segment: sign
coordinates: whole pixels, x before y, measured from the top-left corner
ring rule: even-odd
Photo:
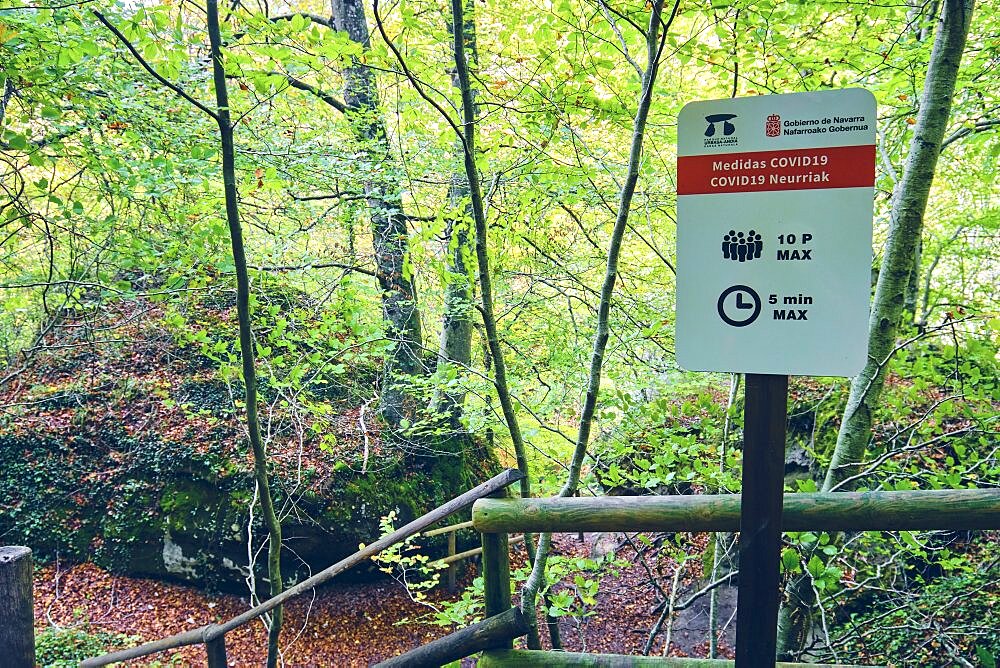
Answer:
[[[777,374],[852,376],[861,370],[866,362],[872,254],[871,240],[875,169],[876,104],[873,95],[862,89],[843,90],[693,102],[681,109],[678,122],[677,287],[676,355],[679,365],[690,370]]]

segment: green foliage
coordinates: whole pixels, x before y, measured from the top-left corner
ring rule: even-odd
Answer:
[[[870,603],[870,609],[836,618],[836,624],[832,632],[842,637],[840,660],[847,662],[879,663],[888,661],[902,665],[952,666],[960,656],[968,663],[985,667],[995,666],[1000,654],[1000,629],[988,621],[995,618],[996,607],[1000,602],[996,551],[995,546],[977,557],[983,561],[967,570],[928,582],[914,582],[909,590],[893,595],[876,595]]]
[[[864,479],[861,488],[911,489],[924,488],[939,489],[972,488],[1000,479],[1000,464],[991,445],[996,441],[998,388],[996,378],[1000,369],[988,334],[980,323],[974,321],[975,330],[959,332],[958,325],[946,326],[931,336],[917,341],[891,364],[872,455],[880,460],[876,478]]]
[[[427,620],[438,626],[450,628],[458,628],[482,621],[485,607],[484,583],[482,577],[475,577],[471,584],[461,591],[459,598],[440,602]]]
[[[132,646],[141,641],[140,637],[100,630],[86,624],[82,626],[67,628],[47,627],[35,635],[36,663],[42,668],[74,668],[84,659],[100,655],[107,652]]]
[[[578,621],[595,614],[602,578],[616,578],[620,569],[627,565],[626,561],[615,558],[611,552],[597,559],[559,555],[551,556],[546,564],[546,588],[539,593],[549,602],[545,613],[553,618],[570,617]],[[523,572],[515,571],[514,576],[517,581],[527,578],[529,571],[523,568]]]
[[[378,337],[377,323],[366,316],[353,292],[346,290],[333,299],[320,303],[281,278],[262,275],[259,279],[259,291],[252,296],[251,307],[255,317],[256,355],[258,366],[258,388],[264,399],[276,403],[284,410],[298,410],[316,419],[317,429],[330,415],[332,401],[353,407],[370,399],[378,361],[386,346],[369,343]],[[188,349],[189,354],[199,356],[209,368],[216,369],[223,383],[233,386],[235,398],[242,394],[242,377],[238,344],[233,335],[235,324],[230,310],[224,308],[227,291],[216,288],[208,292],[200,303],[193,305],[181,300],[166,314],[165,321],[178,344]]]
[[[440,581],[440,571],[449,568],[439,560],[433,558],[419,551],[419,533],[399,543],[395,543],[372,558],[379,566],[379,570],[394,577],[403,584],[411,598],[416,602],[435,608],[427,599],[427,592],[437,587]],[[392,533],[397,528],[394,524],[397,517],[395,510],[380,518],[380,529],[383,537]],[[358,549],[363,549],[363,543]]]
[[[239,437],[226,430],[243,392],[233,315],[232,278],[214,123],[153,79],[89,13],[76,5],[51,9],[11,5],[0,11],[0,226],[4,227],[0,275],[0,383],[6,416],[0,427],[0,535],[33,545],[39,554],[65,554],[122,567],[154,558],[164,535],[193,531],[204,545],[228,543],[252,494]],[[451,274],[445,259],[458,242],[447,226],[468,227],[449,189],[459,163],[451,130],[403,78],[381,82],[382,109],[348,118],[304,87],[339,96],[349,65],[396,73],[400,65],[376,32],[367,46],[302,15],[275,21],[251,5],[238,5],[224,19],[224,63],[239,124],[236,169],[250,263],[260,389],[276,452],[279,500],[311,520],[320,516],[357,540],[369,540],[384,515],[403,521],[480,480],[496,463],[485,442],[508,464],[506,426],[496,410],[491,364],[477,339],[470,369],[436,363],[436,340]],[[876,198],[876,268],[890,213],[889,193],[903,171],[939,3],[721,1],[681,4],[667,39],[611,312],[611,337],[585,484],[614,493],[737,492],[739,485],[740,405],[727,407],[725,378],[679,372],[673,356],[676,113],[687,100],[865,85],[879,100],[879,164]],[[540,495],[559,488],[574,440],[616,194],[630,134],[639,74],[628,60],[642,51],[645,3],[618,3],[607,13],[579,0],[539,4],[479,3],[477,98],[487,114],[477,128],[477,165],[489,190],[490,258],[501,337]],[[953,119],[927,215],[907,343],[892,361],[860,489],[970,488],[1000,485],[997,433],[1000,320],[995,312],[997,240],[997,11],[980,2],[955,97]],[[781,559],[787,573],[808,573],[829,607],[867,601],[857,582],[883,589],[916,578],[968,576],[970,547],[915,533],[854,535],[839,549],[826,533],[791,533]],[[398,431],[380,431],[375,408],[387,351],[378,258],[364,213],[376,196],[409,213],[403,274],[418,281],[426,375],[409,381],[408,398],[417,409]],[[103,8],[151,67],[200,101],[211,100],[202,15],[177,2]],[[812,492],[832,452],[844,407],[843,380],[794,380],[788,449],[802,459],[790,487]],[[453,102],[448,27],[439,5],[416,0],[389,7],[382,18],[414,76],[446,109]],[[172,356],[183,356],[188,374],[176,385],[87,373],[105,359],[132,355],[128,322],[148,317],[143,309],[87,329],[76,325],[138,301],[164,332],[147,347],[165,351],[158,362],[136,358],[134,371],[151,374]],[[600,565],[553,561],[550,614],[585,616],[591,612]],[[155,423],[140,436],[93,417],[108,406],[134,406],[150,398],[158,409],[178,410],[181,433],[162,438]],[[428,407],[441,392],[467,394],[461,432]],[[438,613],[445,624],[482,614],[474,593]],[[291,474],[281,443],[293,436],[316,461]],[[61,366],[33,359],[47,347],[87,350]],[[363,142],[353,128],[356,123],[383,123],[385,140]],[[367,420],[363,445],[343,438],[342,422]],[[25,420],[35,414],[62,423],[50,433]],[[394,564],[421,571],[421,560],[402,550]]]
[[[448,567],[441,562],[441,557],[433,558],[428,554],[430,545],[418,534],[388,548],[372,558],[383,572],[389,574],[404,586],[411,599],[428,607],[431,612],[419,620],[447,627],[467,626],[482,620],[484,609],[483,578],[477,576],[461,593],[460,598],[447,600],[432,600],[427,593],[440,585],[440,573]],[[579,621],[596,613],[597,599],[602,577],[617,577],[619,569],[627,565],[625,561],[608,554],[601,558],[595,559],[557,555],[550,556],[546,565],[546,586],[543,592],[548,602],[547,614],[552,617],[571,617]],[[396,513],[394,511],[381,518],[382,538],[395,530]],[[527,580],[531,568],[526,566],[512,570],[512,584],[521,584]],[[399,623],[408,623],[410,619],[404,619]]]
[[[694,397],[675,400],[664,397],[648,402],[619,390],[601,412],[601,420],[615,430],[597,445],[595,454],[601,465],[595,472],[595,479],[610,493],[687,493],[697,487],[713,490],[737,490],[739,483],[738,471],[739,453],[735,448],[722,449],[722,426],[726,418],[726,407],[717,394],[703,388]],[[726,459],[720,468],[723,451]]]

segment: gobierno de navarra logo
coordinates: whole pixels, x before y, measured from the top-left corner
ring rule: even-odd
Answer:
[[[767,117],[765,124],[765,133],[767,137],[777,137],[781,135],[781,122],[780,115],[776,114],[772,114]]]

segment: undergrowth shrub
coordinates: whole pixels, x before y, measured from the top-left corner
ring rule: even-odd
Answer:
[[[42,668],[75,668],[82,660],[137,644],[141,639],[135,636],[93,629],[90,624],[79,627],[66,628],[48,627],[36,634],[35,640],[36,654],[36,664]]]
[[[997,623],[997,610],[1000,605],[1000,548],[993,544],[975,558],[978,563],[957,573],[925,582],[918,579],[908,589],[875,597],[864,609],[839,619],[830,630],[833,637],[839,637],[837,659],[842,662],[883,664],[888,661],[895,665],[932,666],[977,665],[986,668],[995,668],[1000,660],[1000,627]]]

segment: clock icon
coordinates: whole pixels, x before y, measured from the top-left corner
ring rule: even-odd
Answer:
[[[742,327],[752,324],[758,317],[761,311],[761,300],[758,294],[751,288],[745,285],[733,285],[722,292],[717,303],[717,310],[719,315],[724,322],[735,327]]]

